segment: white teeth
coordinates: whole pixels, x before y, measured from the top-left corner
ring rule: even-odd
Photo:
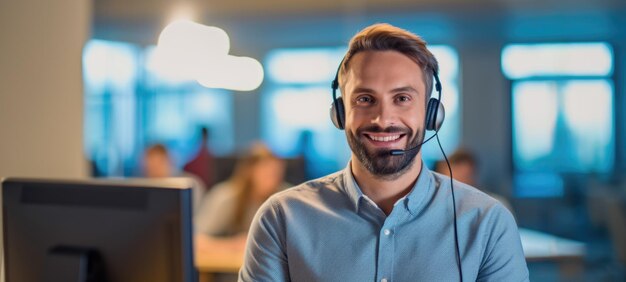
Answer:
[[[369,136],[372,140],[377,141],[386,142],[393,141],[399,138],[401,136],[399,135],[389,136],[381,137],[371,136],[371,135]]]

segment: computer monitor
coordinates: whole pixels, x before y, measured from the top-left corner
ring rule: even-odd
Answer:
[[[193,261],[191,205],[192,193],[188,182],[158,184],[139,181],[84,180],[78,181],[16,179],[9,178],[2,181],[4,259],[7,282],[56,281],[118,281],[122,282],[141,281],[196,281],[197,277]]]

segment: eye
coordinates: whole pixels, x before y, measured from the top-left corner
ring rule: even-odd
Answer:
[[[407,102],[411,100],[411,97],[406,95],[402,95],[397,97],[397,101],[402,102]]]
[[[369,96],[365,95],[357,97],[356,102],[358,104],[366,104],[371,103],[373,102],[373,98]]]

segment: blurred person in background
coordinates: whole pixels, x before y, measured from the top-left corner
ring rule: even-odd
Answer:
[[[176,169],[171,158],[167,148],[162,144],[155,144],[150,146],[144,151],[143,162],[144,176],[153,179],[158,179],[166,181],[169,179],[180,178],[185,178],[191,182],[192,190],[192,202],[194,214],[197,210],[204,193],[205,189],[200,179],[193,175],[185,172],[181,172]]]
[[[208,146],[209,136],[209,130],[205,127],[201,127],[201,141],[198,152],[196,154],[188,163],[184,165],[183,170],[188,173],[192,174],[198,177],[203,183],[204,188],[211,188],[213,184],[214,164],[214,158]]]
[[[474,154],[466,149],[462,148],[455,151],[449,158],[450,166],[452,173],[454,179],[474,187],[480,187],[477,182],[478,168],[478,161]],[[512,206],[506,198],[502,196],[485,190],[480,190],[502,203],[510,212],[514,214]],[[435,165],[435,171],[444,175],[450,176],[450,170],[445,160],[438,160]]]
[[[289,186],[284,180],[286,166],[284,161],[273,154],[269,148],[262,144],[255,144],[247,155],[238,161],[235,170],[229,179],[215,185],[205,197],[195,219],[196,247],[198,251],[230,250],[235,251],[244,249],[246,236],[253,217],[263,202],[276,192]]]
[[[143,165],[144,163],[144,175],[148,178],[160,178],[173,177],[173,173],[174,169],[171,161],[169,153],[166,147],[162,144],[155,144],[148,147],[144,152]]]

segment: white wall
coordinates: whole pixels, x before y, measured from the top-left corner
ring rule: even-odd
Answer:
[[[81,62],[81,56],[84,43],[88,37],[91,24],[91,1],[72,0],[41,1],[37,0],[0,1],[0,178],[10,176],[35,177],[87,177],[87,167],[83,155],[82,128],[83,112]],[[4,264],[0,255],[0,282],[4,280]],[[0,254],[4,252],[0,244]]]
[[[0,6],[0,177],[15,176],[40,177],[79,177],[87,175],[87,167],[83,155],[82,128],[83,112],[81,62],[81,55],[84,42],[88,38],[91,22],[91,1],[59,0],[53,1],[22,0],[18,1],[1,1]]]

